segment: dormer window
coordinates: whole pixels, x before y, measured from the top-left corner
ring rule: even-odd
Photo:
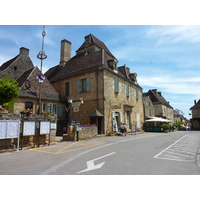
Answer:
[[[87,35],[89,36],[85,36],[85,44],[86,44],[90,45],[91,43],[91,35]]]
[[[132,73],[130,74],[129,75],[130,79],[135,83],[137,83],[137,74],[136,73]]]
[[[108,66],[112,69],[118,70],[117,69],[117,60],[115,59],[110,59],[112,60],[108,60]]]

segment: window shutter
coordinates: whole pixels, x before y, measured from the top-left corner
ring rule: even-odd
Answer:
[[[77,81],[77,93],[80,93],[81,91],[81,80],[79,78]]]
[[[130,96],[129,89],[129,83],[126,83],[126,96],[129,97]]]
[[[139,98],[139,92],[137,87],[136,89],[136,100],[140,99]]]
[[[118,93],[119,91],[119,79],[116,77],[114,77],[114,89],[115,93]]]
[[[58,117],[62,117],[62,104],[59,104],[58,107]]]
[[[89,92],[90,90],[90,77],[87,77],[86,82],[86,91]]]

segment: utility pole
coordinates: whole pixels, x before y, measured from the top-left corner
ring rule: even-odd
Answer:
[[[41,60],[40,68],[41,74],[42,76],[42,68],[43,60],[47,58],[47,56],[44,51],[44,38],[46,35],[45,29],[45,25],[43,26],[42,39],[42,50],[38,53],[37,58]],[[41,91],[42,85],[44,78],[43,78],[40,76],[38,76],[39,82],[39,105],[38,114],[41,114],[42,110],[41,105]]]

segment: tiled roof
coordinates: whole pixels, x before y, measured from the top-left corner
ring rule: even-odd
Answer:
[[[190,108],[191,109],[200,109],[200,99],[195,105]]]
[[[151,99],[154,105],[155,104],[162,104],[169,107],[174,108],[168,103],[170,102],[167,102],[163,96],[162,96],[160,92],[157,92],[157,90],[149,90],[148,94],[149,94]]]
[[[91,70],[96,70],[97,67],[101,67],[101,66],[105,67],[109,70],[113,71],[112,67],[107,63],[114,59],[116,63],[118,61],[117,60],[112,54],[109,50],[104,43],[94,36],[94,35],[91,34],[85,37],[89,37],[89,43],[86,39],[85,41],[77,51],[76,50],[77,54],[73,57],[62,67],[59,65],[53,67],[48,70],[45,74],[45,75],[51,83],[60,80],[65,79],[69,77],[78,75],[78,73],[86,73],[90,71]],[[124,65],[125,66],[118,67],[118,75],[130,81],[135,82],[133,83],[140,87],[139,84],[130,79],[130,69]],[[99,47],[94,51],[87,51],[88,48],[89,50],[91,45],[92,46],[95,45]]]
[[[10,64],[16,60],[19,56],[18,54],[17,56],[2,64],[0,68],[0,71],[2,71],[6,69],[6,68],[10,66]]]
[[[40,69],[39,71],[38,67],[36,67],[32,70],[29,70],[29,74],[27,71],[26,77],[26,81],[24,77],[24,83],[22,84],[21,91],[20,93],[25,95],[32,96],[36,96],[39,94],[39,90],[40,84],[38,80],[36,79],[37,75],[41,74]],[[47,97],[45,98],[51,99],[51,97],[54,97],[54,101],[55,99],[57,100],[59,99],[59,95],[57,91],[55,89],[46,78],[42,84],[41,91],[41,95],[43,98]],[[21,80],[23,79],[20,76]]]
[[[62,79],[78,72],[90,69],[94,67],[100,66],[104,63],[103,62],[106,62],[105,64],[107,65],[107,63],[108,62],[104,61],[103,58],[102,53],[104,52],[101,50],[88,54],[81,54],[77,55],[72,58],[66,63],[64,67],[60,68],[59,65],[52,68],[45,73],[45,75],[50,81],[51,82]],[[106,56],[104,56],[105,59],[106,60]]]
[[[102,49],[104,49],[107,53],[113,57],[115,57],[113,55],[104,43],[96,37],[94,35],[90,34],[87,36],[86,37],[90,36],[91,37],[91,41],[90,46],[92,45],[96,45]],[[84,49],[86,46],[85,41],[81,46],[76,52],[77,52]]]

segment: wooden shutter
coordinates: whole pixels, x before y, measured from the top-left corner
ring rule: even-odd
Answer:
[[[62,104],[59,104],[58,107],[58,117],[62,117]]]
[[[90,77],[87,77],[86,82],[86,91],[89,92],[90,90]]]
[[[136,100],[140,99],[139,98],[139,91],[137,87],[136,89]]]
[[[81,91],[81,80],[79,78],[77,81],[77,93],[80,93]]]
[[[129,97],[130,95],[130,93],[129,90],[130,92],[129,85],[130,87],[129,83],[126,83],[126,96]]]
[[[119,79],[116,77],[114,77],[114,92],[117,93],[119,92]]]

